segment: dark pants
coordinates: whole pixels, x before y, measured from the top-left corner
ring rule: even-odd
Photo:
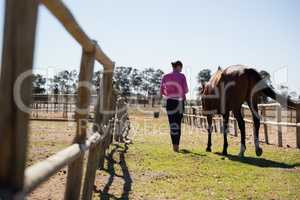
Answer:
[[[183,115],[184,109],[184,101],[177,100],[171,99],[167,99],[166,109],[167,111],[170,129],[170,132],[173,146],[174,145],[179,145],[180,141],[181,131],[181,123]]]

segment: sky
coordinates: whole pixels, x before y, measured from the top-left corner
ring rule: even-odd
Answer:
[[[265,70],[270,73],[274,85],[284,84],[289,86],[289,91],[297,91],[300,95],[300,87],[299,83],[300,75],[300,1],[296,0],[153,0],[128,0],[124,1],[116,0],[93,0],[83,1],[65,0],[64,2],[70,9],[81,26],[90,37],[96,40],[107,55],[116,62],[116,66],[129,66],[141,69],[148,67],[159,68],[166,72],[171,71],[170,62],[176,60],[181,60],[184,65],[183,71],[187,78],[190,89],[189,98],[194,98],[197,92],[198,85],[196,79],[197,74],[201,69],[209,68],[214,72],[220,64],[221,68],[235,64],[244,64],[259,70]],[[81,53],[81,48],[73,38],[66,32],[62,26],[49,12],[44,6],[40,6],[35,50],[34,69],[44,74],[52,74],[64,69],[79,69]],[[4,16],[4,1],[0,1],[0,16]],[[0,18],[0,27],[3,27],[3,19]],[[95,68],[100,70],[101,66],[97,64]],[[0,29],[0,38],[4,31]],[[0,44],[2,48],[2,38]]]

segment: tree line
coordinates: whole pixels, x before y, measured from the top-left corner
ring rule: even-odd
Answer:
[[[153,97],[159,95],[160,84],[162,76],[164,73],[162,70],[149,67],[142,70],[137,69],[132,67],[127,67],[121,66],[115,68],[113,79],[113,83],[114,87],[118,92],[124,96],[134,96]],[[32,75],[32,89],[34,94],[54,94],[55,87],[59,90],[58,94],[76,94],[79,78],[79,74],[77,70],[62,70],[56,74],[52,77],[46,77],[41,74],[36,73]],[[91,83],[92,83],[92,93],[96,95],[100,88],[101,80],[103,71],[102,70],[94,72]]]
[[[132,67],[119,66],[115,68],[113,79],[113,83],[114,87],[118,92],[124,96],[130,97],[136,97],[137,99],[150,98],[155,98],[159,95],[159,91],[161,79],[164,73],[162,70],[149,67],[142,70]],[[53,94],[55,88],[58,88],[59,94],[76,94],[77,90],[79,75],[78,70],[62,70],[56,74],[52,77],[45,77],[40,74],[33,74],[32,79],[32,86],[34,94]],[[197,75],[196,79],[199,85],[198,91],[200,91],[202,86],[207,82],[208,82],[212,75],[212,71],[209,69],[202,69]],[[92,93],[97,94],[99,90],[101,81],[102,74],[102,70],[94,72],[92,80]],[[281,94],[295,98],[299,98],[298,94],[293,91],[288,94],[288,87],[284,85],[280,85],[278,89]],[[264,70],[258,71],[261,75],[269,85],[270,87],[274,88],[271,79],[271,74]],[[266,102],[269,100],[267,98],[263,98],[262,102]]]

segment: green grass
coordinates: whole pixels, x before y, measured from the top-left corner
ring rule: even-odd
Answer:
[[[144,193],[150,198],[193,199],[206,199],[210,198],[219,199],[296,199],[300,196],[298,188],[299,188],[300,173],[295,170],[282,169],[283,167],[287,168],[291,167],[294,163],[292,158],[287,158],[284,165],[277,153],[267,151],[266,154],[271,159],[267,159],[248,158],[240,159],[236,156],[228,157],[223,157],[213,153],[207,153],[198,149],[187,150],[182,153],[176,154],[171,152],[167,144],[161,143],[151,143],[151,145],[141,144],[138,143],[131,146],[128,155],[129,168],[135,173],[149,175],[149,180],[136,185],[136,191],[139,193]],[[148,140],[156,140],[158,137],[147,137]],[[259,167],[260,164],[266,167]],[[130,158],[134,158],[131,162]]]
[[[115,161],[113,163],[109,162],[108,167],[106,172],[101,172],[102,181],[97,186],[102,193],[102,197],[109,197],[112,199],[122,198],[121,199],[199,199],[300,199],[300,151],[296,149],[279,148],[269,145],[262,145],[264,152],[263,157],[256,157],[253,145],[248,143],[245,159],[237,156],[239,149],[239,138],[229,137],[229,149],[228,149],[230,156],[226,157],[220,155],[216,152],[221,152],[222,142],[222,138],[220,134],[213,135],[213,153],[205,153],[206,135],[195,129],[191,134],[187,134],[187,130],[183,133],[180,153],[175,153],[171,151],[170,140],[167,129],[158,130],[158,127],[167,127],[165,115],[158,119],[152,119],[150,115],[138,115],[130,116],[134,127],[133,132],[133,144],[128,145],[128,149],[125,153],[124,145],[114,147],[115,153],[110,157]],[[100,194],[95,193],[95,199],[99,199]],[[107,188],[103,194],[103,187]],[[105,180],[110,179],[110,184]],[[143,120],[147,118],[147,123]]]

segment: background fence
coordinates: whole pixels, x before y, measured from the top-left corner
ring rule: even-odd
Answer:
[[[278,103],[274,103],[270,104],[259,104],[259,113],[261,116],[260,141],[269,144],[276,144],[281,147],[283,146],[300,148],[300,109],[295,110],[283,108]],[[184,118],[184,122],[195,127],[200,128],[207,128],[207,122],[206,118],[202,113],[202,106],[187,106],[185,110]],[[252,116],[248,106],[243,105],[242,110],[248,130],[252,131],[253,125]],[[223,123],[222,118],[223,117],[215,115],[213,119],[213,128],[215,132],[222,132],[222,127]],[[231,130],[230,133],[235,136],[239,136],[238,135],[239,130],[237,122],[231,114],[229,126]]]
[[[30,116],[32,120],[39,120],[70,121],[75,120],[76,103],[78,98],[77,94],[32,94],[32,101],[30,105],[31,109],[31,114]],[[154,103],[150,97],[127,96],[123,98],[126,99],[127,104],[134,106],[141,105],[145,107],[148,106],[154,107],[160,105],[161,102],[157,99],[154,100]],[[97,101],[97,95],[90,95],[89,116],[90,120],[94,119],[94,112]]]
[[[74,94],[61,94],[57,95],[51,94],[33,94],[32,97],[32,101],[30,106],[31,108],[31,119],[38,120],[75,120],[76,103],[78,99],[78,95]],[[91,95],[90,97],[89,112],[89,117],[90,119],[94,119],[94,113],[95,107],[97,103],[97,95]]]
[[[5,0],[5,14],[3,48],[0,84],[1,97],[0,102],[1,111],[0,116],[0,187],[0,199],[25,199],[27,194],[33,190],[63,167],[68,166],[67,182],[65,193],[65,199],[75,200],[80,198],[85,200],[91,199],[94,183],[96,170],[103,165],[105,152],[112,140],[115,133],[119,138],[128,131],[129,127],[128,117],[123,117],[127,112],[126,104],[122,102],[112,90],[112,79],[114,64],[103,52],[94,40],[90,39],[82,29],[66,6],[59,0],[25,0],[21,1],[15,0]],[[95,108],[95,113],[93,131],[89,132],[87,128],[87,120],[89,115],[90,101],[90,90],[85,87],[79,87],[77,93],[75,116],[77,126],[72,145],[50,157],[25,169],[28,132],[28,125],[30,112],[31,88],[31,79],[26,77],[20,85],[15,84],[23,77],[32,74],[37,16],[39,3],[43,3],[61,23],[70,34],[82,46],[82,53],[80,69],[79,82],[91,82],[95,60],[104,66],[101,89]],[[84,164],[83,159],[85,151],[89,151],[84,180],[82,180]],[[14,96],[14,91],[18,97]],[[23,106],[19,105],[21,101]]]

